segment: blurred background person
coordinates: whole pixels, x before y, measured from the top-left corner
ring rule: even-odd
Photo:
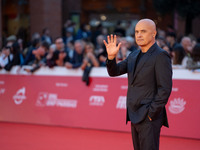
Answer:
[[[98,55],[97,56],[99,63],[101,67],[105,67],[106,66],[107,52],[105,46],[103,47],[103,51]]]
[[[49,51],[46,57],[46,59],[51,59],[53,55],[53,53],[54,53],[56,49],[56,45],[55,44],[51,44],[49,47]]]
[[[200,69],[200,43],[197,43],[194,47],[192,52],[191,55],[191,59],[189,59],[189,62],[188,60],[186,68],[188,69],[192,69],[192,70],[196,69]]]
[[[53,65],[50,67],[57,66],[65,66],[65,63],[67,55],[65,51],[64,50],[62,51],[56,51],[53,53],[52,62],[53,60]]]
[[[63,40],[63,38],[61,37],[57,37],[55,40],[56,50],[61,51],[65,50],[65,46]]]
[[[66,47],[67,45],[70,41],[74,41],[74,39],[73,32],[71,30],[67,29],[65,32],[64,36],[63,37],[63,41],[65,45]]]
[[[18,41],[17,41],[19,45],[20,57],[20,65],[23,65],[24,63],[24,57],[25,59],[24,50],[24,44],[22,43],[24,43],[23,39],[18,39]]]
[[[87,43],[85,47],[83,62],[81,66],[81,69],[84,70],[82,78],[83,81],[87,83],[85,84],[88,85],[90,84],[89,79],[89,75],[92,68],[93,67],[99,67],[99,63],[94,53],[94,45],[91,43]]]
[[[137,50],[137,48],[134,43],[135,43],[135,39],[133,37],[129,36],[127,36],[126,39],[127,43],[127,47],[129,51],[133,52],[133,51]]]
[[[50,30],[48,28],[44,28],[42,32],[41,42],[42,41],[46,41],[49,45],[52,44],[52,39],[50,35]]]
[[[46,64],[46,57],[48,53],[49,49],[49,45],[48,42],[44,41],[45,42],[42,42],[40,46],[36,50],[32,51],[33,55],[35,56],[34,59],[35,60],[33,60],[28,64],[30,65],[34,68],[31,69],[25,69],[25,71],[33,73],[34,72],[40,68],[41,66],[45,66]]]
[[[35,61],[35,55],[33,54],[33,50],[34,51],[39,47],[41,42],[40,39],[37,38],[33,40],[31,45],[29,47],[26,54],[25,55],[25,59],[23,65],[30,65],[30,64],[34,59]]]
[[[69,19],[65,21],[62,33],[63,38],[65,36],[66,32],[67,31],[71,33],[72,33],[73,37],[74,36],[75,30],[75,26],[76,24],[72,21]]]
[[[56,45],[55,44],[51,44],[49,48],[49,51],[46,57],[46,65],[51,68],[54,66],[53,55],[56,50]]]
[[[200,60],[200,43],[197,43],[194,48],[192,54],[192,58],[195,62],[199,62]]]
[[[6,70],[9,71],[11,70],[13,66],[20,65],[24,62],[24,59],[22,54],[20,50],[20,46],[18,42],[17,42],[13,43],[13,44],[11,48],[11,53],[13,57],[13,59],[9,61],[9,62],[5,67]]]
[[[190,38],[186,36],[184,36],[181,40],[181,44],[184,49],[186,55],[189,54],[191,54],[193,47],[192,42]]]
[[[41,37],[39,33],[37,32],[36,32],[32,34],[31,39],[30,41],[27,41],[27,44],[25,48],[24,46],[23,55],[26,56],[30,48],[32,47],[33,41],[37,40],[36,39],[40,41],[41,39]]]
[[[64,45],[63,38],[61,37],[57,37],[55,40],[55,47],[51,47],[54,49],[52,50],[50,55],[47,56],[49,56],[47,60],[47,64],[50,68],[54,66],[64,66],[63,63],[66,63],[64,62],[69,61],[67,49],[65,47],[65,43]]]
[[[85,39],[90,40],[91,36],[90,26],[86,24],[81,24],[79,30],[77,32],[75,40],[76,38],[76,40]]]
[[[103,40],[105,40],[105,37],[102,35],[98,35],[96,39],[96,43],[94,52],[97,57],[99,54],[103,52],[103,46],[104,48]]]
[[[166,41],[170,51],[172,51],[174,47],[178,44],[176,41],[176,34],[173,32],[168,32],[166,36]]]
[[[66,46],[67,53],[69,58],[69,61],[71,61],[73,57],[74,53],[74,41],[72,40],[68,42]]]
[[[17,37],[14,35],[9,36],[6,40],[6,46],[11,47],[12,47],[13,43],[17,41]]]
[[[74,51],[73,56],[70,62],[66,62],[65,67],[66,65],[66,68],[70,69],[74,68],[78,68],[82,65],[83,59],[84,48],[84,44],[83,41],[79,40],[76,40],[74,44]]]
[[[182,62],[185,55],[183,47],[180,45],[175,46],[172,50],[171,55],[172,53],[172,63],[173,65],[178,65],[178,66],[182,65]],[[174,66],[172,67],[175,68]]]
[[[92,33],[92,37],[91,42],[94,43],[95,47],[97,44],[97,37],[102,34],[103,30],[103,27],[101,23],[100,22]]]
[[[131,52],[128,48],[128,43],[126,39],[127,38],[122,37],[121,39],[120,37],[121,47],[122,48],[120,48],[116,58],[116,61],[121,61],[127,58],[127,57]]]
[[[87,43],[85,47],[84,54],[83,64],[81,65],[81,69],[84,70],[87,66],[91,67],[89,66],[99,67],[99,63],[94,53],[94,45],[91,43]]]
[[[3,48],[0,54],[0,69],[5,68],[3,67],[7,67],[5,66],[10,63],[13,59],[13,54],[11,52],[11,47],[7,46]]]
[[[159,37],[156,38],[156,42],[158,46],[166,51],[171,55],[171,52],[166,42],[165,38],[159,36]]]
[[[184,36],[181,40],[181,46],[183,47],[185,55],[182,62],[183,67],[185,67],[186,69],[187,63],[187,62],[190,58],[191,60],[191,55],[193,48],[192,42],[190,38],[186,36]]]

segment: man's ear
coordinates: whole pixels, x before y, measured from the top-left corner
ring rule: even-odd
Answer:
[[[154,31],[153,34],[154,39],[155,38],[157,33],[157,31]]]

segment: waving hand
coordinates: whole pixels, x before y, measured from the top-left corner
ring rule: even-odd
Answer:
[[[120,42],[117,47],[117,45],[116,41],[117,43],[116,35],[114,35],[114,38],[112,34],[109,36],[107,36],[107,43],[105,40],[103,41],[106,47],[107,52],[108,56],[108,59],[111,60],[115,58],[118,52],[121,45],[121,44]]]

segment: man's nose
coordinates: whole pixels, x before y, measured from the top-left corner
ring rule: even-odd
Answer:
[[[139,32],[137,35],[137,37],[141,37],[143,35]]]

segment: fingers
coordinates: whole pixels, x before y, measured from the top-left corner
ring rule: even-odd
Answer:
[[[108,44],[107,43],[104,39],[103,41],[105,46],[107,47]]]
[[[108,44],[111,43],[109,34],[107,37]]]
[[[113,43],[113,35],[111,33],[111,43]]]
[[[116,44],[117,43],[116,36],[115,34],[114,37],[114,41],[112,41]]]
[[[117,47],[117,51],[119,51],[121,44],[121,42],[120,42]]]
[[[116,36],[115,34],[113,38],[113,34],[112,34],[109,36],[108,34],[107,39],[107,43],[105,40],[103,41],[105,45],[106,46],[111,43],[112,43],[116,44],[117,42]]]

